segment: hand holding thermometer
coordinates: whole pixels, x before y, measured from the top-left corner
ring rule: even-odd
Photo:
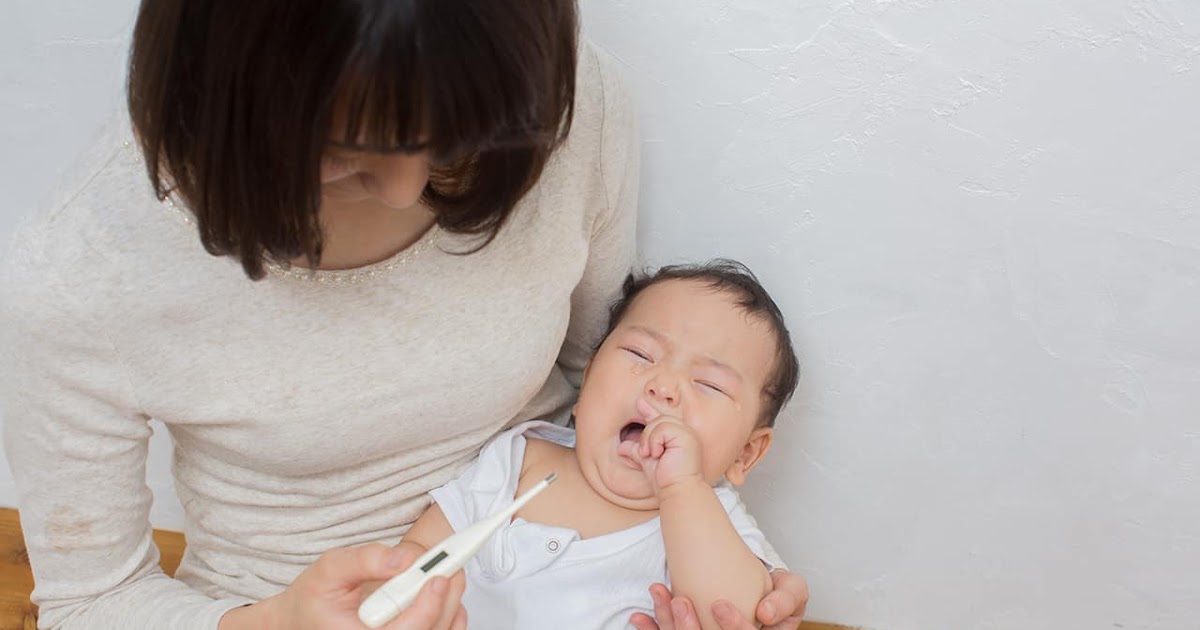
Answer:
[[[406,571],[390,579],[363,601],[358,610],[359,619],[370,628],[379,628],[391,620],[410,605],[426,582],[434,576],[449,577],[465,566],[493,533],[507,523],[518,510],[556,479],[556,472],[550,475],[528,490],[506,508],[449,537],[426,552]]]

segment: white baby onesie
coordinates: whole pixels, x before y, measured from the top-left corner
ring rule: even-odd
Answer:
[[[653,615],[653,605],[647,589],[654,581],[669,584],[659,517],[634,527],[585,540],[575,530],[527,522],[519,517],[492,536],[466,567],[467,585],[463,600],[472,630],[603,629],[627,628],[634,611]],[[527,435],[573,448],[576,435],[572,430],[544,422],[526,422],[498,435],[484,447],[477,461],[458,478],[431,493],[456,532],[513,502],[525,451]],[[735,490],[724,482],[715,489],[734,526],[752,552],[764,559],[764,537],[741,503]]]

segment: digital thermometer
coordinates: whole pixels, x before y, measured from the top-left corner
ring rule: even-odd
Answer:
[[[510,506],[450,536],[426,552],[408,569],[390,579],[363,601],[358,610],[359,619],[370,628],[378,628],[387,623],[412,603],[426,582],[435,576],[449,577],[464,567],[471,558],[477,553],[492,534],[506,524],[518,510],[556,479],[556,472],[551,474],[517,498]]]

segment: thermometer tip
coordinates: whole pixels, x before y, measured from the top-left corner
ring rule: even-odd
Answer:
[[[544,481],[548,484],[554,481],[557,477],[558,476],[556,472],[551,472],[545,479]]]

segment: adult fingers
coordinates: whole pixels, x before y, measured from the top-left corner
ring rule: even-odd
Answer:
[[[412,603],[395,618],[384,627],[388,630],[433,630],[438,628],[438,623],[442,615],[444,605],[450,590],[450,582],[446,577],[438,576],[430,579],[422,588]]]
[[[718,600],[713,603],[711,609],[714,617],[722,630],[755,630],[756,626],[749,620],[742,616],[735,606],[725,600]]]
[[[676,630],[701,630],[700,621],[693,604],[690,599],[683,597],[674,597],[671,601],[672,616]]]
[[[450,630],[467,630],[467,612],[463,606],[459,605],[458,610],[451,625]]]
[[[442,613],[435,628],[441,629],[444,628],[448,629],[451,628],[459,611],[463,608],[461,601],[466,585],[464,572],[461,570],[452,575],[450,579],[448,591],[442,606]]]
[[[644,613],[638,612],[630,616],[630,624],[638,630],[661,630],[659,625],[655,621],[654,619]]]
[[[344,588],[348,590],[357,589],[362,582],[386,580],[399,571],[403,558],[393,548],[380,544],[370,544],[349,548],[340,548],[331,550],[321,555],[312,567],[314,577],[322,589]]]
[[[650,587],[650,592],[652,599],[654,608],[655,618],[658,630],[676,630],[673,612],[671,608],[671,594],[668,588],[664,584],[656,583]]]
[[[802,577],[783,570],[777,570],[770,574],[774,589],[761,601],[756,609],[756,618],[771,630],[793,630],[798,627],[804,615],[809,598],[809,591],[806,580]]]

